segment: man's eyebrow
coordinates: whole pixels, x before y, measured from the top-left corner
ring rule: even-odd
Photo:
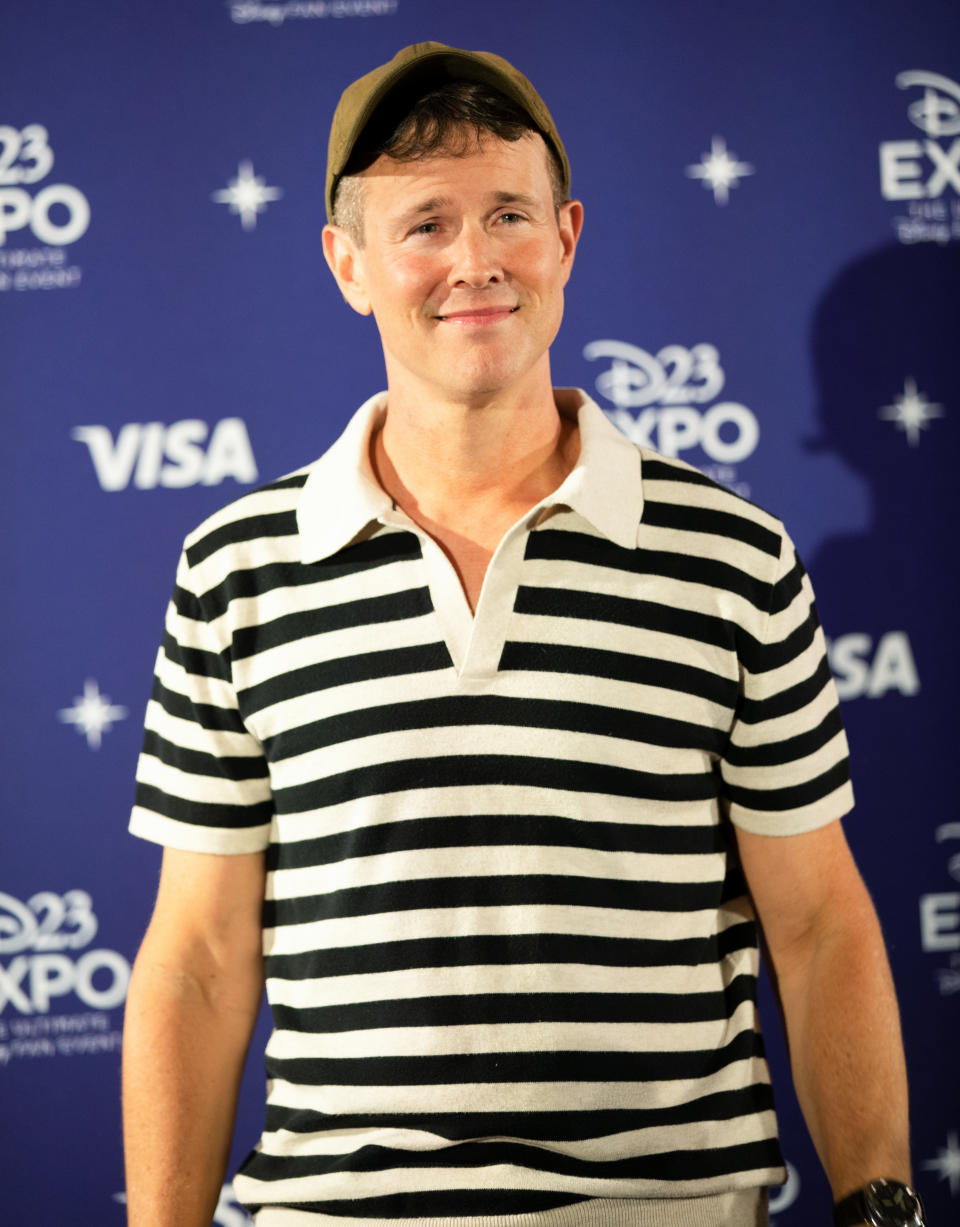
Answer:
[[[429,198],[411,206],[396,218],[396,225],[405,226],[417,218],[443,209],[451,203],[449,198],[439,196]]]
[[[397,225],[407,224],[417,218],[442,210],[451,204],[451,198],[443,196],[435,196],[419,202],[403,212],[397,219]],[[497,205],[513,204],[534,207],[539,203],[537,199],[524,193],[501,190],[491,193],[490,200]]]
[[[536,198],[520,192],[513,192],[499,191],[493,194],[497,204],[519,204],[529,206],[535,206],[541,202]]]

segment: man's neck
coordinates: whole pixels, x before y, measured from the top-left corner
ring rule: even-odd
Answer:
[[[533,399],[503,397],[469,405],[421,400],[416,403],[389,393],[385,424],[373,439],[372,460],[378,479],[397,504],[429,532],[446,527],[492,550],[507,527],[560,485],[577,460],[579,441],[575,424],[558,413],[551,389]]]

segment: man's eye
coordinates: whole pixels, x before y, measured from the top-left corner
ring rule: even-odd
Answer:
[[[515,212],[508,212],[500,215],[499,220],[502,222],[512,223],[511,224],[523,221],[524,219],[522,214]]]
[[[438,232],[439,228],[438,224],[434,222],[424,222],[414,228],[413,233],[416,234],[432,234]]]

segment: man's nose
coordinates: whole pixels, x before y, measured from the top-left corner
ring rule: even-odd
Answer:
[[[451,248],[451,266],[448,280],[451,285],[465,285],[476,289],[503,280],[503,271],[498,252],[498,244],[482,225],[463,225]]]

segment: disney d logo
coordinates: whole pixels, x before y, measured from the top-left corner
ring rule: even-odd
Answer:
[[[895,82],[899,89],[919,87],[924,89],[923,97],[910,104],[907,114],[912,124],[931,137],[949,136],[960,133],[960,86],[942,75],[923,71],[906,71],[897,75]]]

